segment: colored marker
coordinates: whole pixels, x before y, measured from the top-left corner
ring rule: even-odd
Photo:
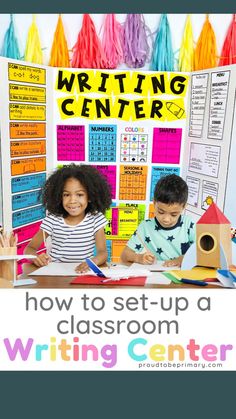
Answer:
[[[198,280],[193,280],[185,278],[183,278],[182,277],[181,282],[188,284],[191,284],[200,286],[204,286],[209,285],[206,282]]]
[[[89,258],[85,258],[85,260],[89,267],[97,276],[101,277],[106,278],[106,276],[104,274],[94,262]]]

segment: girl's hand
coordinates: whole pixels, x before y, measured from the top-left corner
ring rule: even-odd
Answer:
[[[32,260],[34,265],[36,265],[38,267],[42,267],[48,265],[51,261],[51,257],[49,256],[45,253],[38,254],[36,258]],[[26,257],[27,259],[27,254]]]
[[[183,258],[183,256],[180,256],[180,257],[170,260],[164,262],[163,265],[163,266],[170,267],[172,266],[181,267],[182,262]]]
[[[86,262],[83,262],[75,268],[75,271],[78,273],[84,273],[89,271],[90,269]]]
[[[154,263],[155,261],[155,256],[151,253],[150,252],[146,252],[142,254],[138,254],[138,263],[146,265],[150,265]]]

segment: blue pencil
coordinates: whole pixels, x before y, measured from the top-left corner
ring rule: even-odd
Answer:
[[[198,280],[193,280],[185,278],[183,278],[182,277],[181,282],[188,284],[191,284],[200,286],[204,286],[209,285],[206,282]]]

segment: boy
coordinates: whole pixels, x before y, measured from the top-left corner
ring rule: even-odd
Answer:
[[[187,202],[188,194],[188,187],[185,181],[179,176],[173,174],[161,178],[156,184],[154,194],[154,210],[155,218],[153,218],[142,221],[138,228],[128,242],[121,255],[121,260],[125,263],[130,262],[134,262],[142,264],[150,264],[155,263],[155,259],[165,261],[164,266],[181,266],[183,256],[191,245],[195,240],[195,225],[189,216],[182,214]]]

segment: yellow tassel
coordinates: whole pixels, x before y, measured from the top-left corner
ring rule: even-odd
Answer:
[[[58,21],[56,29],[54,36],[53,45],[52,44],[51,55],[49,64],[50,66],[59,67],[70,67],[69,55],[67,43],[64,32],[63,24],[62,22],[61,15],[59,15]]]
[[[193,44],[193,33],[192,28],[191,19],[190,15],[188,15],[186,21],[183,38],[182,41],[179,54],[179,71],[188,72],[193,70],[194,49]]]
[[[24,57],[25,61],[26,61],[38,64],[43,64],[43,56],[40,41],[38,29],[36,24],[36,20],[34,14],[33,16],[33,20],[28,32]]]
[[[209,68],[216,67],[217,63],[217,56],[216,39],[215,34],[211,25],[209,21],[209,17],[207,14],[206,19],[204,24],[196,46],[194,57],[194,70],[200,70]]]

